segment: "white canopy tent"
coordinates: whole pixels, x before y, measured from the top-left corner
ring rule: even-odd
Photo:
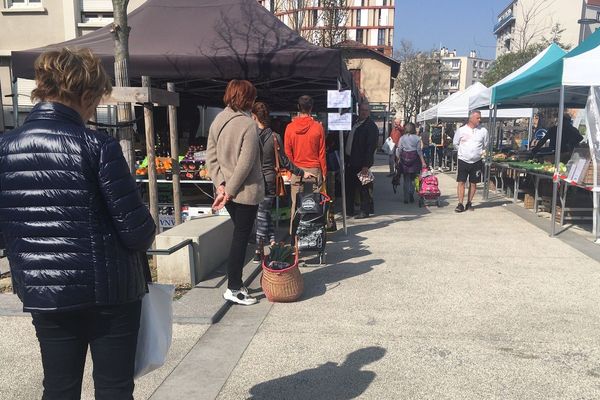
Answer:
[[[417,122],[421,122],[435,119],[456,120],[467,119],[469,115],[469,111],[474,109],[470,107],[471,98],[475,98],[484,92],[490,90],[478,81],[464,90],[455,93],[437,105],[421,113],[417,117]],[[516,109],[510,109],[498,110],[497,118],[509,119],[526,118],[531,118],[532,114],[532,109],[528,108],[520,108]],[[481,110],[482,118],[489,118],[490,114],[489,110]]]

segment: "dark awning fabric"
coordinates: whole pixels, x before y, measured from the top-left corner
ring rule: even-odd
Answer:
[[[247,79],[253,81],[259,89],[259,98],[276,102],[275,108],[290,107],[300,94],[312,94],[322,103],[325,97],[324,89],[334,89],[340,76],[344,87],[351,86],[351,80],[342,58],[340,50],[324,48],[310,44],[254,0],[149,0],[129,15],[130,36],[129,43],[130,56],[129,75],[135,83],[143,75],[149,76],[157,83],[176,82],[178,92],[196,97],[208,105],[220,105],[222,93],[227,81],[231,79]],[[87,35],[66,42],[29,50],[12,52],[13,77],[33,79],[33,63],[37,56],[44,51],[65,47],[87,47],[101,57],[108,72],[113,73],[114,53],[114,40],[110,25]]]

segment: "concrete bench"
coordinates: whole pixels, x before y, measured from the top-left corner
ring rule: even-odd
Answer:
[[[228,257],[233,229],[233,223],[229,216],[214,216],[210,215],[185,222],[156,236],[156,249],[167,249],[188,239],[193,240],[193,258],[195,267],[192,274],[190,263],[190,255],[187,246],[170,255],[156,256],[158,278],[158,282],[165,283],[181,284],[198,283],[204,279],[216,268],[224,263]]]

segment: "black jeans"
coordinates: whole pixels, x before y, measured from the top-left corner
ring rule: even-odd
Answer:
[[[228,261],[228,267],[227,271],[228,277],[228,288],[231,290],[238,290],[243,286],[242,275],[247,247],[248,243],[257,214],[258,205],[248,205],[232,202],[226,203],[226,208],[233,222],[234,226],[233,236]]]
[[[32,313],[33,322],[40,345],[44,374],[43,386],[44,392],[42,400],[80,400],[83,374],[87,351],[89,345],[93,363],[93,375],[96,400],[132,400],[134,387],[133,374],[141,308],[141,301],[114,306],[100,306],[78,311],[51,313]]]
[[[346,203],[347,213],[352,216],[355,212],[354,202],[356,189],[360,190],[360,209],[362,213],[368,214],[371,211],[369,190],[368,185],[362,185],[357,175],[362,169],[355,169],[349,166],[346,169]]]

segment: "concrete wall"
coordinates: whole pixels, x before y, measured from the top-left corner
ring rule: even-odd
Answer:
[[[348,69],[361,69],[361,86],[371,103],[388,103],[390,98],[391,82],[391,68],[390,66],[374,57],[354,58],[348,60]]]
[[[65,41],[76,37],[81,31],[88,33],[94,30],[78,29],[77,24],[81,22],[80,7],[80,0],[42,0],[43,10],[24,10],[15,13],[13,9],[0,11],[0,86],[3,96],[12,94],[9,64],[11,51],[28,49]],[[6,125],[12,125],[12,114],[8,111],[12,106],[12,97],[2,97],[5,109]],[[141,6],[146,0],[129,0],[128,13]],[[0,0],[0,8],[4,7],[4,1]]]

